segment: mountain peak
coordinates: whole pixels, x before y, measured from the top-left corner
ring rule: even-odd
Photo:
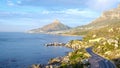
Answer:
[[[56,18],[53,22],[53,24],[59,24],[61,22],[57,19]]]
[[[33,33],[46,32],[61,31],[70,29],[70,27],[63,24],[58,20],[57,19],[55,20],[51,23],[42,27],[43,28],[40,28],[32,30],[30,31]]]

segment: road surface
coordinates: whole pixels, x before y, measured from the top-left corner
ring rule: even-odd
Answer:
[[[110,61],[96,54],[92,51],[92,47],[88,47],[90,48],[86,48],[86,50],[91,56],[91,58],[89,58],[90,68],[116,68],[116,66]]]

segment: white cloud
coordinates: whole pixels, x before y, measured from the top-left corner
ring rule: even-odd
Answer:
[[[48,14],[52,12],[50,11],[45,10],[41,12],[43,13],[41,14]]]
[[[11,0],[7,0],[7,5],[10,6],[14,6],[15,5]]]
[[[21,1],[17,1],[17,4],[21,4],[22,2]]]
[[[105,10],[109,10],[107,9],[111,8],[117,4],[119,0],[89,0],[87,3],[88,7],[92,8],[92,9],[104,11]]]
[[[82,10],[78,9],[66,9],[64,10],[54,11],[44,10],[40,13],[45,14],[53,14],[51,15],[57,14],[57,15],[61,14],[65,16],[65,15],[69,15],[67,16],[71,15],[75,16],[88,17],[86,18],[91,17],[89,18],[93,17],[91,18],[99,16],[98,15],[98,13],[94,11],[87,9]]]
[[[23,2],[19,0],[18,0],[14,2],[11,0],[7,0],[7,5],[10,6],[17,6]]]
[[[14,6],[15,4],[11,2],[6,5],[10,6]]]

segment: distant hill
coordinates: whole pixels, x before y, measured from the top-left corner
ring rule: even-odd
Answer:
[[[58,20],[54,20],[51,24],[46,25],[40,28],[30,30],[30,31],[27,32],[31,33],[48,33],[57,31],[61,31],[70,29],[70,27],[63,24]]]
[[[115,26],[120,25],[120,4],[118,7],[107,11],[103,12],[100,17],[93,21],[89,24],[81,26],[79,26],[73,29],[68,31],[67,33],[66,31],[66,34],[70,34],[75,35],[73,34],[78,35],[83,35],[88,33],[89,31],[98,29],[110,26]]]

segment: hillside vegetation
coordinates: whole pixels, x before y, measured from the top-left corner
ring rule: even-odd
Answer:
[[[116,64],[117,68],[120,68],[120,11],[119,13],[120,9],[120,5],[119,7],[105,12],[98,18],[91,23],[87,25],[76,27],[78,28],[75,28],[68,32],[65,33],[68,34],[83,35],[84,35],[84,37],[82,41],[77,40],[73,40],[68,43],[67,45],[71,46],[75,50],[73,54],[71,54],[72,56],[72,61],[74,60],[76,63],[76,58],[78,55],[80,59],[81,58],[84,59],[88,57],[91,57],[86,53],[85,48],[92,46],[93,46],[93,51],[97,54],[98,54],[107,59],[112,61]],[[80,56],[82,56],[75,52],[78,51],[76,52],[80,52],[84,53],[81,55],[85,57],[84,58],[80,57]],[[78,63],[77,61],[76,65]]]

